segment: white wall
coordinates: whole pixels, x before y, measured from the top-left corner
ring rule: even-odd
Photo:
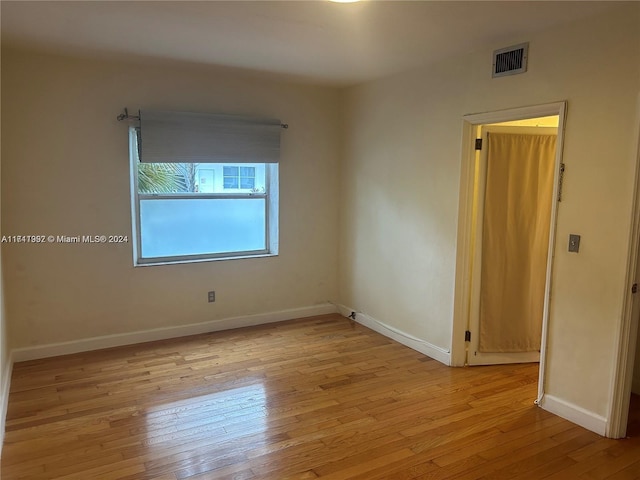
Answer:
[[[127,125],[115,120],[125,106],[133,113],[140,107],[260,115],[278,118],[290,125],[283,133],[280,172],[280,253],[278,257],[133,268],[131,244],[78,244],[4,245],[5,290],[12,348],[22,348],[164,327],[170,327],[320,305],[337,297],[337,264],[338,186],[336,180],[339,165],[338,94],[334,89],[295,84],[236,71],[170,64],[128,63],[64,57],[2,49],[2,234],[67,235],[131,234],[128,143]],[[216,303],[206,303],[208,290],[216,290]]]
[[[621,318],[635,168],[635,102],[640,86],[640,4],[618,5],[599,16],[529,37],[514,37],[484,49],[425,68],[354,87],[346,93],[344,162],[343,167],[340,261],[340,302],[406,333],[447,350],[451,348],[451,340],[463,115],[568,100],[564,158],[566,169],[563,199],[559,208],[551,311],[546,392],[599,418],[606,416],[615,355],[613,349]],[[529,71],[522,75],[491,79],[491,50],[529,40]],[[577,255],[566,252],[568,233],[582,234],[581,252]]]

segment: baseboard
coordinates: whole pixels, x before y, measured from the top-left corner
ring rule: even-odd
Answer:
[[[12,351],[10,354],[2,376],[2,383],[0,386],[0,458],[2,453],[2,447],[4,443],[5,428],[9,397],[11,376],[12,375],[13,361]]]
[[[451,364],[451,358],[450,351],[434,345],[427,342],[388,325],[370,316],[343,305],[337,305],[338,313],[346,317],[355,311],[355,321],[379,333],[442,363],[448,366]]]
[[[605,418],[583,408],[549,394],[545,394],[539,403],[543,409],[583,427],[600,435],[605,436],[607,422]]]
[[[12,352],[14,362],[19,362],[101,349],[121,346],[211,332],[270,323],[325,314],[336,313],[336,306],[329,303],[319,305],[297,308],[268,313],[236,317],[213,321],[179,326],[162,328],[96,337],[73,341],[15,349]]]

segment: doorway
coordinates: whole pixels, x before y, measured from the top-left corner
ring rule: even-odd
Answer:
[[[617,436],[640,437],[640,328],[637,327],[640,320],[640,297],[632,287],[631,304],[631,322],[629,334],[630,340],[635,340],[629,343],[629,374],[631,378],[631,382],[630,391],[628,399],[628,406],[624,407],[628,412],[626,420],[626,431],[619,432]],[[635,262],[634,279],[634,286],[640,284],[640,252],[637,253]]]
[[[479,126],[476,148],[476,177],[473,196],[474,214],[469,321],[467,327],[467,350],[466,365],[482,365],[539,362],[547,271],[551,216],[558,119],[558,115]]]
[[[540,326],[540,345],[539,352],[534,352],[535,360],[540,362],[538,385],[538,400],[542,399],[544,383],[546,336],[549,310],[551,283],[551,268],[553,260],[557,206],[555,199],[559,198],[559,185],[566,102],[463,116],[463,156],[460,189],[454,310],[454,317],[452,333],[451,366],[469,365],[468,358],[470,345],[469,324],[473,312],[477,312],[478,301],[474,295],[477,290],[478,266],[473,265],[479,260],[474,254],[478,234],[479,208],[477,201],[477,184],[481,173],[479,156],[475,149],[475,141],[482,126],[499,124],[522,127],[542,125],[550,117],[554,117],[552,127],[557,129],[557,141],[553,163],[552,205],[550,211],[546,266],[544,270],[544,291],[542,311],[542,322]],[[482,363],[508,363],[494,358]],[[514,361],[532,361],[520,359]]]
[[[626,435],[630,437],[640,437],[640,329],[638,329],[636,344],[636,348],[632,381],[632,386],[629,410]]]
[[[628,288],[625,293],[621,326],[619,330],[616,348],[617,354],[617,362],[614,372],[614,379],[605,434],[609,438],[623,438],[627,434],[634,431],[640,434],[640,428],[636,427],[636,421],[640,416],[640,402],[636,396],[640,391],[640,295],[637,290],[640,283],[640,92],[636,104],[636,123],[638,131],[636,147],[636,175],[634,189],[634,199],[627,279]]]

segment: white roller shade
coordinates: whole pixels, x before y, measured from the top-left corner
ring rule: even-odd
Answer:
[[[182,112],[150,111],[140,111],[139,153],[141,162],[154,163],[279,163],[281,120],[230,115]]]

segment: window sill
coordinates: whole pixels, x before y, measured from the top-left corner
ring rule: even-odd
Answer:
[[[230,260],[251,259],[273,257],[279,256],[277,253],[260,253],[262,254],[250,255],[242,255],[226,257],[205,258],[193,259],[170,260],[144,263],[134,262],[134,267],[140,267],[163,266],[181,264],[186,264],[210,262],[225,261]]]

